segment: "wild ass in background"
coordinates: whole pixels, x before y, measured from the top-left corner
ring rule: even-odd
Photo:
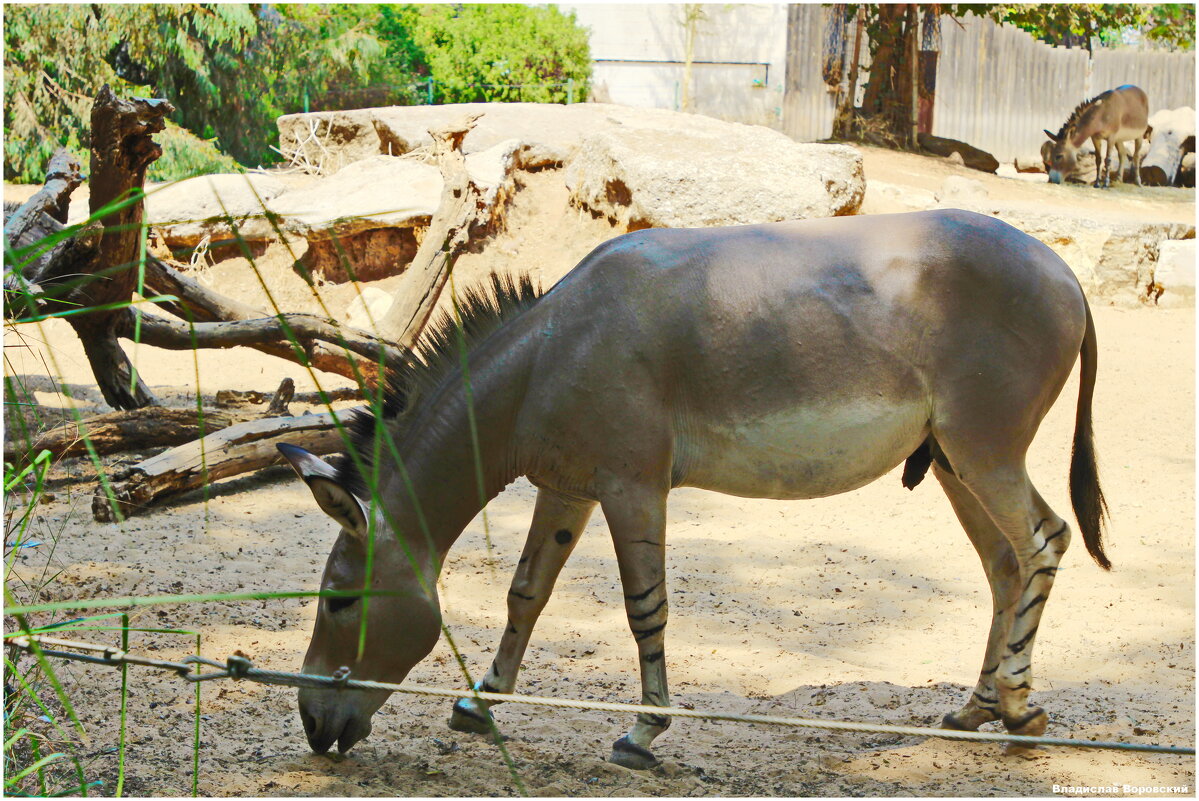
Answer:
[[[1131,140],[1135,143],[1132,158],[1137,186],[1142,185],[1140,171],[1140,152],[1142,139],[1148,131],[1148,99],[1144,91],[1133,85],[1126,85],[1107,91],[1078,105],[1056,135],[1044,128],[1044,133],[1054,142],[1048,156],[1049,181],[1058,184],[1074,169],[1077,150],[1089,139],[1093,144],[1096,160],[1096,174],[1095,187],[1110,187],[1110,168],[1109,159],[1114,145],[1119,159],[1118,176],[1123,180],[1125,151],[1122,143]],[[1106,142],[1106,149],[1101,154],[1100,142]]]
[[[1100,531],[1104,506],[1092,447],[1091,406],[1096,377],[1096,339],[1089,308],[1074,273],[1050,248],[998,219],[954,209],[907,214],[838,218],[727,228],[642,230],[600,245],[546,294],[502,278],[465,298],[461,335],[447,316],[423,338],[420,359],[401,366],[390,384],[381,419],[362,414],[353,425],[353,455],[334,466],[293,445],[279,448],[341,530],[322,579],[322,591],[374,591],[375,596],[322,598],[303,670],[326,676],[347,665],[355,678],[400,682],[437,642],[441,620],[436,580],[448,550],[485,502],[522,474],[539,488],[530,531],[507,597],[508,620],[493,663],[476,689],[511,693],[535,622],[595,506],[601,505],[615,546],[628,620],[638,648],[644,705],[669,705],[664,642],[668,606],[665,567],[666,502],[672,487],[693,486],[745,497],[796,499],[834,495],[863,486],[907,460],[902,483],[913,488],[931,466],[981,559],[993,596],[993,617],[978,683],[963,708],[945,717],[944,726],[971,730],[996,719],[1016,734],[1039,735],[1049,716],[1030,702],[1032,651],[1040,617],[1071,534],[1069,525],[1040,497],[1025,470],[1026,450],[1081,353],[1081,374],[1070,474],[1071,499],[1087,551],[1106,569]],[[387,692],[302,688],[298,703],[308,741],[320,753],[336,742],[343,752],[367,735]],[[667,716],[643,714],[613,748],[611,761],[639,769],[655,764],[650,743],[671,724]],[[483,733],[491,726],[488,701],[465,699],[454,703],[451,727]],[[356,657],[364,607],[368,626],[363,654]]]

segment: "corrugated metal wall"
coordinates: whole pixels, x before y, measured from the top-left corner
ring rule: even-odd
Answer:
[[[1018,28],[969,15],[957,19],[942,17],[932,133],[963,141],[989,152],[1003,162],[1022,154],[1036,156],[1045,137],[1042,129],[1057,130],[1077,104],[1105,90],[1129,83],[1142,87],[1150,98],[1150,114],[1159,109],[1195,105],[1195,54],[1128,50],[1097,50],[1092,62],[1085,50],[1049,47]],[[823,81],[820,70],[825,19],[830,10],[818,5],[794,4],[789,7],[786,89],[783,105],[784,132],[798,140],[807,142],[830,136],[836,100]],[[858,92],[869,78],[865,43]]]
[[[1092,67],[1092,95],[1125,84],[1134,84],[1145,90],[1149,99],[1150,115],[1161,109],[1173,109],[1183,107],[1195,107],[1195,53],[1117,51],[1101,50],[1096,52]]]
[[[1046,46],[1015,26],[1001,25],[970,15],[958,20],[942,17],[942,49],[938,67],[932,132],[936,135],[961,140],[991,153],[1002,162],[1021,154],[1037,155],[1045,136],[1042,129],[1057,130],[1071,110],[1086,97],[1088,60],[1087,51]]]
[[[824,22],[827,11],[818,4],[790,4],[788,8],[786,73],[783,103],[783,131],[794,139],[801,141],[812,141],[826,138],[830,135],[835,112],[836,94],[830,93],[823,79],[821,67]]]
[[[934,134],[968,142],[1005,162],[1019,154],[1036,155],[1045,137],[1041,129],[1057,131],[1077,104],[1108,89],[1129,83],[1139,85],[1149,96],[1151,114],[1159,109],[1194,105],[1195,53],[1150,52],[1131,50],[1096,50],[1092,61],[1085,50],[1053,47],[1043,44],[1015,26],[1000,25],[969,15],[956,23],[947,17],[942,20],[942,51],[939,63],[933,129]]]

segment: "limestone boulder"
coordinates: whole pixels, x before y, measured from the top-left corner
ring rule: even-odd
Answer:
[[[1169,253],[1172,240],[1193,240],[1196,226],[1186,223],[1115,223],[1097,220],[1081,215],[1031,213],[1023,210],[997,209],[991,213],[1047,244],[1069,265],[1092,303],[1131,307],[1157,303],[1156,279],[1162,247]]]
[[[463,141],[463,151],[467,154],[484,151],[512,138],[523,143],[517,158],[517,168],[530,169],[559,166],[570,160],[588,137],[604,131],[642,129],[669,133],[676,130],[727,131],[736,125],[701,115],[604,103],[555,104],[525,103],[478,103],[428,106],[404,106],[284,115],[277,120],[281,152],[294,155],[296,161],[330,174],[352,162],[377,155],[402,155],[431,144],[429,130],[455,122],[470,113],[482,115]]]
[[[1186,240],[1169,240],[1160,243],[1157,263],[1154,271],[1152,285],[1154,298],[1158,306],[1169,307],[1193,307],[1195,303],[1196,279],[1196,244],[1194,239]]]
[[[1159,110],[1148,119],[1152,130],[1149,147],[1142,160],[1141,169],[1143,182],[1150,186],[1174,186],[1184,156],[1188,151],[1186,142],[1190,140],[1189,150],[1194,151],[1193,137],[1196,131],[1195,109],[1188,107],[1169,110]]]
[[[173,248],[193,248],[207,237],[212,242],[229,241],[234,236],[230,218],[236,223],[238,236],[251,242],[272,238],[275,233],[264,217],[264,211],[274,199],[286,191],[287,183],[271,175],[247,173],[243,174],[216,174],[197,177],[177,182],[148,186],[145,204],[145,221],[162,232],[166,244]]]
[[[443,183],[439,168],[421,158],[377,155],[351,163],[332,175],[316,180],[305,187],[277,196],[268,207],[281,218],[284,232],[305,238],[309,247],[299,263],[302,269],[329,281],[373,280],[401,273],[414,256],[424,231],[440,204]],[[513,171],[523,147],[520,142],[511,138],[488,149],[466,155],[468,176],[481,190],[483,203],[495,216],[514,190]]]
[[[588,137],[565,167],[565,177],[572,204],[605,216],[630,230],[648,227],[698,227],[741,224],[852,214],[860,208],[865,191],[861,154],[844,145],[799,144],[771,129],[709,120],[709,124],[668,128],[648,127],[611,129]]]

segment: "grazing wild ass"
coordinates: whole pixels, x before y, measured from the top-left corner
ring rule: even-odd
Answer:
[[[664,644],[668,605],[665,569],[666,501],[672,487],[693,486],[745,497],[795,499],[834,495],[864,486],[906,460],[903,483],[911,489],[931,467],[981,559],[993,596],[993,615],[978,683],[963,707],[945,717],[944,726],[971,730],[996,719],[1016,734],[1041,735],[1049,716],[1029,703],[1033,639],[1071,529],[1037,492],[1025,470],[1026,450],[1081,353],[1081,374],[1070,473],[1071,499],[1087,551],[1108,568],[1101,541],[1102,498],[1093,453],[1091,407],[1096,375],[1096,339],[1088,305],[1072,270],[1043,243],[992,217],[956,210],[704,229],[650,229],[619,237],[598,247],[541,297],[526,280],[492,278],[491,286],[465,297],[462,337],[446,317],[423,338],[421,360],[402,366],[391,379],[381,420],[362,414],[352,426],[355,458],[329,464],[297,447],[279,446],[324,510],[342,526],[321,581],[323,591],[375,590],[373,597],[323,597],[303,670],[328,676],[344,664],[359,678],[398,682],[435,646],[442,621],[435,582],[448,550],[489,498],[522,474],[539,488],[528,537],[507,597],[508,620],[492,664],[477,689],[511,693],[534,624],[595,506],[601,506],[614,542],[628,620],[638,650],[644,705],[669,705]],[[309,742],[320,753],[336,742],[343,752],[369,733],[371,717],[389,693],[302,688],[299,708]],[[612,761],[640,769],[655,764],[650,743],[671,724],[667,716],[643,714],[613,748]],[[488,731],[490,703],[465,698],[454,704],[450,726],[461,731]],[[363,655],[357,651],[364,606],[368,625]],[[365,577],[366,553],[373,547],[373,574]]]
[[[1148,128],[1148,100],[1144,91],[1134,85],[1125,85],[1108,91],[1078,105],[1056,135],[1044,128],[1045,133],[1053,143],[1048,155],[1049,180],[1053,183],[1061,183],[1064,177],[1074,170],[1076,152],[1089,138],[1093,144],[1096,160],[1096,174],[1095,187],[1110,187],[1110,153],[1115,146],[1119,161],[1118,176],[1123,181],[1125,151],[1122,143],[1131,140],[1135,143],[1132,158],[1136,183],[1141,186],[1140,165],[1141,142]],[[1101,152],[1100,144],[1105,142],[1107,148]]]

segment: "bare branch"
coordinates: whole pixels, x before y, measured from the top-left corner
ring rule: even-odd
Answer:
[[[402,348],[412,349],[435,306],[454,262],[467,243],[470,229],[478,219],[483,205],[478,187],[470,180],[461,148],[463,139],[477,122],[481,113],[468,114],[457,123],[430,132],[436,157],[443,176],[443,191],[439,205],[415,257],[403,275],[394,294],[392,303],[380,322],[380,330]]]

